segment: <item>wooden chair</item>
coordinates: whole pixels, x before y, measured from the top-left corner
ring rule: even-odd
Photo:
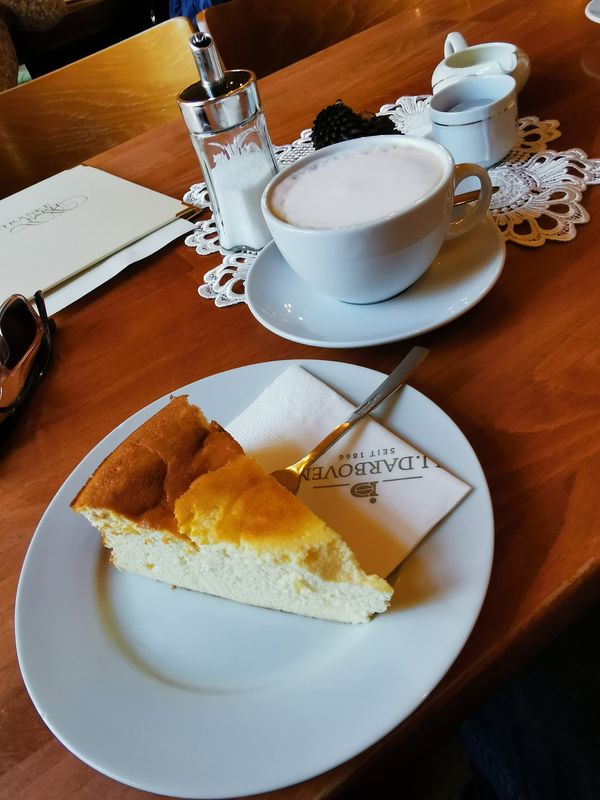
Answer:
[[[49,30],[39,30],[15,24],[11,26],[11,35],[16,48],[20,64],[24,64],[32,77],[36,78],[74,62],[124,40],[150,27],[154,16],[155,21],[164,21],[169,15],[160,14],[156,10],[159,4],[168,6],[168,0],[86,0],[62,0],[66,12],[64,17]]]
[[[231,0],[226,3],[208,8],[197,15],[198,28],[210,31],[228,69],[242,68],[252,69],[260,78],[377,24],[407,8],[407,0]]]
[[[175,96],[186,86],[199,78],[188,44],[192,26],[188,19],[181,17],[169,20],[121,42],[32,81],[0,93],[0,197],[6,196],[64,169],[77,165],[83,160],[165,122],[180,117]]]
[[[151,17],[140,14],[140,19],[133,25],[131,4],[123,4],[122,0],[63,0],[66,15],[50,29],[39,30],[17,25],[11,26],[11,34],[18,55],[19,63],[25,65],[30,75],[35,78],[62,67],[121,41],[149,27]]]

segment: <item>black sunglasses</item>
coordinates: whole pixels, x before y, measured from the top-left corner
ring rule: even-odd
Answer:
[[[54,323],[48,318],[42,293],[37,291],[34,298],[37,314],[29,300],[20,295],[12,295],[0,307],[0,423],[4,424],[24,404],[47,370],[51,360]]]

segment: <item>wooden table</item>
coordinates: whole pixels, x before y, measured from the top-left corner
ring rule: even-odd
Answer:
[[[558,633],[597,597],[599,439],[597,305],[600,190],[591,188],[583,198],[592,218],[572,242],[527,249],[509,243],[505,271],[491,294],[464,317],[420,339],[433,353],[411,382],[447,412],[470,439],[489,479],[497,526],[496,552],[491,584],[480,619],[457,662],[426,702],[383,742],[352,761],[306,783],[274,794],[280,799],[319,798],[344,787],[364,766],[376,765],[379,752],[397,752],[399,760],[457,720]],[[151,796],[119,785],[76,760],[52,736],[34,710],[21,681],[15,655],[12,618],[18,576],[29,540],[43,511],[66,476],[97,441],[138,408],[180,386],[213,373],[253,362],[290,358],[328,358],[390,371],[410,342],[358,350],[317,350],[281,339],[259,326],[243,304],[222,310],[196,294],[203,275],[218,259],[200,257],[181,243],[170,246],[57,315],[56,360],[0,463],[0,599],[2,614],[0,649],[0,796],[14,800],[46,798],[138,798]],[[561,120],[562,136],[556,148],[580,147],[591,156],[600,155],[600,29],[583,16],[584,0],[548,0],[542,9],[519,0],[409,1],[405,13],[261,81],[261,90],[273,142],[292,141],[321,107],[340,97],[356,109],[376,109],[403,94],[426,93],[447,32],[458,28],[470,42],[515,40],[532,56],[533,74],[520,99],[520,113]],[[179,198],[200,175],[183,125],[177,121],[92,159],[95,165]]]

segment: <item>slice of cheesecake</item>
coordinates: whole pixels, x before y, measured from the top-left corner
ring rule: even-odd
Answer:
[[[182,587],[246,603],[341,622],[366,622],[375,613],[386,611],[393,590],[383,578],[365,573],[341,536],[326,525],[308,507],[263,471],[221,427],[208,421],[185,397],[178,397],[140,427],[102,463],[70,505],[85,516],[101,532],[104,545],[112,549],[111,560],[116,567]]]

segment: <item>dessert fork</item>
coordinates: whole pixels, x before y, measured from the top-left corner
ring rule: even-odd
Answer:
[[[349,418],[337,426],[307,454],[295,463],[282,469],[274,471],[270,474],[283,486],[295,495],[298,491],[302,473],[333,445],[336,441],[398,389],[403,386],[408,378],[420,365],[431,351],[425,348],[416,346],[408,354],[392,372],[362,404],[356,408]]]

